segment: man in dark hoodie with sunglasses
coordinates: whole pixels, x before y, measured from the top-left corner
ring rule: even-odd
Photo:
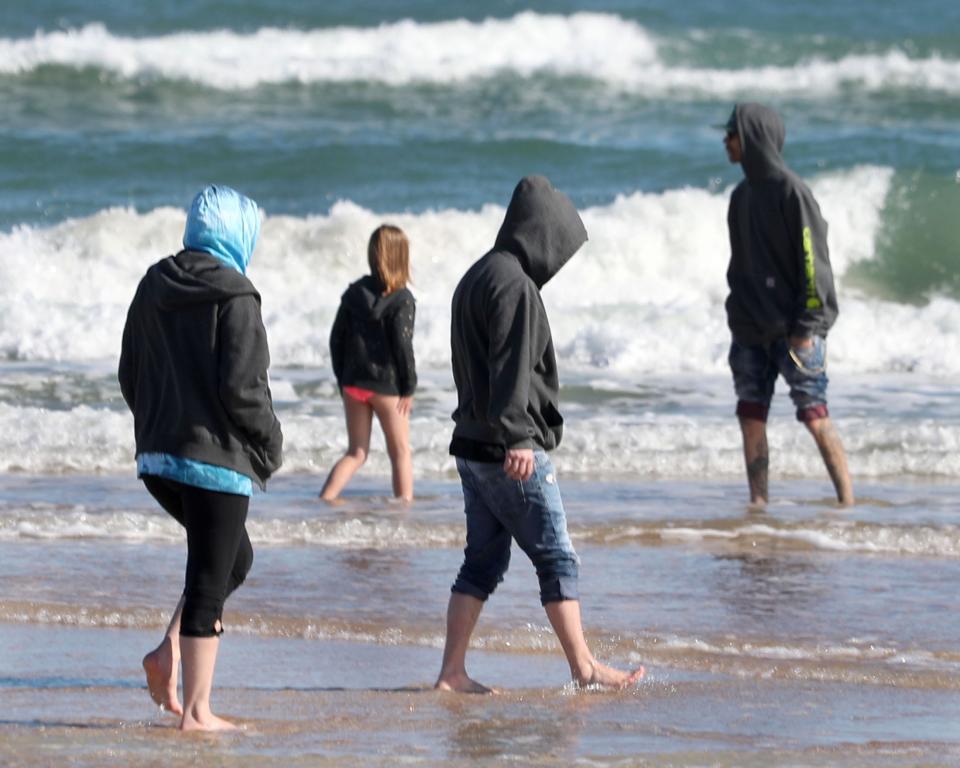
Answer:
[[[758,103],[737,104],[725,127],[724,143],[730,162],[741,164],[745,177],[731,195],[728,215],[731,255],[727,276],[730,292],[725,305],[733,338],[729,356],[738,402],[736,411],[741,426],[751,502],[761,506],[767,504],[769,457],[765,425],[777,375],[782,375],[789,386],[798,421],[803,423],[816,441],[841,505],[853,505],[854,497],[843,445],[828,415],[826,396],[826,336],[839,313],[826,239],[828,227],[808,186],[787,167],[781,155],[785,137],[784,122],[775,111]]]
[[[577,585],[579,561],[570,541],[555,471],[547,453],[560,443],[563,420],[558,409],[559,382],[551,332],[539,291],[587,240],[585,228],[571,201],[541,176],[529,176],[517,184],[493,249],[472,265],[461,280],[453,296],[451,337],[453,370],[458,396],[451,452],[455,457],[463,488],[467,528],[464,561],[453,587],[448,607],[446,644],[437,689],[478,693],[492,691],[468,677],[464,662],[470,638],[485,601],[504,577],[514,539],[536,566],[542,603],[567,658],[573,678],[580,684],[623,689],[643,676],[643,667],[628,673],[599,663],[592,655],[583,636]]]

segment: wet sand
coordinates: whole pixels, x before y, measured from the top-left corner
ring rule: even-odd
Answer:
[[[174,729],[176,719],[154,708],[129,658],[132,649],[146,647],[156,634],[133,630],[90,629],[0,624],[0,644],[4,649],[0,757],[4,765],[159,765],[167,761],[225,765],[465,765],[511,763],[527,765],[895,766],[956,765],[960,753],[954,734],[960,718],[960,691],[770,679],[654,668],[645,683],[622,693],[579,691],[565,684],[564,663],[555,655],[474,652],[471,668],[478,678],[510,685],[498,696],[459,696],[430,690],[438,659],[436,649],[239,636],[224,643],[214,701],[218,711],[244,725],[241,734],[181,737]],[[76,675],[80,669],[97,671],[96,676]]]
[[[588,640],[600,660],[620,666],[647,665],[644,683],[621,693],[576,690],[538,602],[533,568],[516,552],[507,578],[484,610],[467,663],[472,676],[503,691],[492,698],[435,693],[448,588],[461,558],[462,504],[455,482],[422,483],[422,497],[408,510],[377,495],[378,478],[360,479],[343,505],[331,508],[315,502],[315,476],[280,477],[269,495],[255,498],[250,526],[257,557],[249,580],[228,603],[214,696],[215,710],[245,726],[239,735],[180,737],[173,717],[158,711],[147,695],[139,661],[159,639],[178,594],[185,551],[182,537],[131,477],[30,478],[7,475],[0,513],[0,765],[168,765],[172,762],[224,765],[398,765],[908,766],[960,764],[960,622],[948,587],[960,579],[960,518],[951,484],[908,482],[863,484],[861,505],[837,511],[811,482],[781,482],[779,500],[763,515],[745,509],[739,482],[563,482],[572,536],[583,561],[581,587]]]

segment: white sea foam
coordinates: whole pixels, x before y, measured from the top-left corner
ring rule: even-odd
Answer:
[[[955,526],[932,527],[922,526],[868,525],[842,521],[838,522],[813,522],[794,527],[777,527],[766,524],[753,524],[727,528],[693,527],[668,527],[658,532],[665,541],[703,542],[720,541],[741,544],[748,543],[770,543],[779,546],[789,545],[811,550],[957,558],[960,553],[960,533]]]
[[[755,642],[736,637],[704,639],[697,637],[667,636],[640,645],[648,653],[663,653],[668,657],[677,654],[705,655],[730,659],[786,661],[801,663],[821,663],[868,662],[890,666],[899,671],[907,667],[911,670],[935,670],[956,673],[957,663],[937,657],[936,653],[922,649],[900,652],[896,646],[849,639],[846,643],[786,644]],[[824,679],[831,679],[837,672],[829,673],[826,668],[820,671]]]
[[[896,649],[852,642],[844,645],[818,645],[814,646],[796,645],[789,646],[757,643],[737,638],[705,640],[697,637],[668,636],[658,639],[656,647],[669,651],[705,653],[713,655],[755,658],[807,661],[845,659],[887,660],[896,656]]]
[[[695,416],[649,413],[645,406],[622,403],[615,406],[569,409],[564,441],[551,457],[560,475],[665,478],[736,476],[742,474],[742,446],[732,413],[732,393],[725,401]],[[108,472],[133,472],[133,422],[128,413],[80,405],[66,411],[0,404],[0,471],[45,474]],[[853,475],[861,479],[900,476],[960,478],[960,423],[941,424],[931,419],[896,418],[885,415],[885,419],[839,417]],[[326,473],[346,448],[340,402],[332,397],[311,404],[309,413],[281,410],[285,442],[283,472]],[[452,393],[432,403],[424,396],[411,422],[411,445],[417,477],[455,477],[455,464],[448,451],[451,427]],[[823,462],[808,435],[789,418],[777,418],[770,424],[771,470],[776,476],[823,478]],[[390,469],[381,433],[375,430],[365,473],[389,477]],[[339,532],[349,538],[350,529]]]
[[[582,212],[591,240],[543,291],[566,384],[577,384],[595,394],[564,401],[569,428],[555,460],[561,472],[672,477],[731,475],[742,473],[742,449],[728,417],[732,399],[725,359],[729,340],[723,307],[728,248],[725,218],[728,193],[688,188],[656,193],[636,193]],[[113,377],[127,305],[146,266],[178,247],[184,220],[183,210],[160,208],[146,213],[114,208],[47,228],[21,226],[0,235],[0,354],[16,361],[0,390],[0,471],[57,472],[129,471],[133,455],[132,424],[119,399]],[[364,247],[370,231],[385,219],[401,226],[410,234],[418,310],[415,347],[422,383],[412,429],[417,472],[427,477],[454,473],[447,447],[454,400],[449,364],[449,301],[459,276],[493,242],[505,208],[491,203],[479,209],[380,214],[340,201],[326,215],[266,217],[250,274],[261,292],[274,365],[273,386],[284,420],[286,471],[324,472],[343,449],[342,415],[329,369],[328,332],[343,288],[366,271]],[[960,430],[947,395],[932,390],[914,404],[908,394],[925,381],[938,381],[960,374],[960,358],[943,352],[958,347],[960,303],[942,296],[921,307],[881,301],[844,287],[849,265],[871,259],[892,175],[888,168],[862,167],[814,178],[812,184],[830,224],[831,252],[838,280],[841,316],[831,335],[832,402],[840,402],[844,439],[857,477],[900,475],[960,477]],[[777,455],[791,455],[790,467],[773,468],[799,477],[822,476],[822,462],[804,432],[782,418],[770,427],[771,445]],[[862,390],[845,395],[843,385],[853,376],[881,375],[888,384],[906,370],[912,381],[894,389],[873,385],[870,411],[856,416]],[[656,376],[661,400],[681,397],[685,405],[682,415],[646,403],[639,390]],[[377,434],[368,470],[389,473]],[[609,406],[590,399],[622,391],[627,399]]]
[[[953,94],[960,92],[960,61],[935,55],[914,59],[897,47],[881,53],[847,55],[837,59],[808,58],[786,66],[745,67],[737,69],[704,68],[667,62],[658,55],[658,39],[641,25],[611,14],[579,13],[567,16],[522,12],[512,18],[470,22],[463,20],[424,23],[407,20],[365,28],[338,27],[310,30],[264,28],[248,34],[222,30],[136,38],[116,35],[99,23],[65,31],[39,32],[26,39],[0,39],[0,73],[19,74],[50,65],[104,70],[126,78],[152,77],[188,81],[219,89],[250,88],[261,84],[371,81],[397,86],[415,82],[454,83],[506,73],[522,76],[541,74],[589,78],[616,86],[668,98],[692,94],[726,97],[742,93],[801,93],[828,95],[849,87],[868,92],[888,89],[923,90]],[[177,56],[176,51],[190,51],[190,56]]]
[[[729,249],[725,221],[728,193],[686,188],[656,193],[636,193],[582,212],[591,239],[543,292],[565,372],[592,371],[617,378],[695,372],[726,373],[725,270]],[[505,208],[491,203],[475,211],[446,210],[380,215],[349,202],[337,202],[327,213],[304,217],[267,216],[250,274],[260,290],[275,365],[328,366],[328,331],[343,288],[366,271],[364,248],[369,232],[385,219],[403,227],[411,237],[415,295],[419,298],[415,350],[420,366],[449,371],[449,299],[465,268],[492,245]],[[115,359],[127,306],[141,275],[149,263],[177,249],[185,216],[181,210],[164,208],[144,213],[114,208],[47,228],[20,226],[0,237],[0,354],[19,360],[78,361]],[[942,352],[956,346],[960,327],[960,304],[944,297],[921,307],[884,302],[845,289],[843,275],[850,264],[871,259],[893,173],[888,168],[860,167],[815,178],[812,186],[830,223],[831,256],[839,285],[841,319],[831,335],[831,364],[841,371],[910,371],[943,376],[960,372],[960,359]]]
[[[610,547],[612,540],[623,546],[658,539],[669,545],[721,544],[739,549],[766,545],[784,549],[939,558],[960,558],[960,529],[954,525],[899,525],[823,519],[814,519],[797,524],[778,522],[729,525],[723,521],[716,524],[706,521],[677,526],[671,521],[649,522],[640,529],[631,524],[605,523],[594,528],[576,526],[570,531],[575,543],[601,543]],[[462,522],[455,519],[448,522],[366,517],[329,517],[310,512],[301,517],[266,518],[261,514],[246,523],[252,542],[259,546],[299,546],[355,549],[462,548],[463,540]],[[158,510],[100,510],[64,505],[51,509],[29,506],[6,505],[0,518],[0,541],[25,540],[104,540],[134,542],[176,543],[182,541],[182,528],[170,517]]]
[[[310,545],[342,549],[462,547],[463,533],[461,525],[396,520],[332,519],[311,514],[301,519],[264,519],[260,517],[248,521],[247,528],[253,544],[268,546]],[[134,510],[92,511],[79,506],[44,509],[32,505],[27,507],[8,506],[0,517],[0,541],[21,539],[54,540],[72,539],[170,543],[183,541],[183,529],[169,516],[157,510],[143,511]]]

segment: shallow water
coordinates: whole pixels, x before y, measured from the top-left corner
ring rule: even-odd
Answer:
[[[572,537],[582,559],[582,604],[588,639],[599,657],[616,665],[646,664],[648,676],[636,689],[621,693],[575,691],[538,601],[535,574],[521,553],[515,552],[510,573],[483,612],[469,661],[473,676],[503,691],[492,699],[440,695],[429,690],[439,665],[446,597],[462,553],[462,503],[457,485],[444,481],[421,483],[423,498],[408,509],[380,496],[382,480],[361,477],[339,508],[315,502],[317,477],[290,474],[277,479],[271,493],[254,498],[250,526],[256,552],[254,571],[228,604],[214,704],[246,725],[243,736],[177,740],[168,732],[174,720],[156,713],[144,689],[138,659],[159,637],[178,595],[185,549],[175,530],[134,479],[5,477],[0,544],[0,688],[4,759],[36,765],[55,757],[93,766],[101,749],[134,766],[189,755],[229,764],[336,764],[347,759],[386,765],[400,753],[409,764],[509,760],[532,764],[632,765],[877,765],[949,764],[956,756],[956,724],[960,709],[960,622],[942,586],[960,580],[960,523],[955,486],[925,482],[861,485],[861,505],[842,511],[824,498],[822,483],[778,481],[779,499],[763,514],[746,509],[740,482],[588,482],[561,479]]]

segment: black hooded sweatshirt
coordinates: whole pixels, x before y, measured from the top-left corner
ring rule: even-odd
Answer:
[[[726,301],[728,323],[735,340],[742,344],[767,346],[776,339],[788,336],[826,336],[838,313],[834,283],[827,245],[827,225],[811,192],[805,183],[787,167],[781,156],[785,135],[784,123],[776,112],[759,104],[746,103],[735,106],[735,116],[742,149],[741,164],[746,178],[736,187],[731,197],[728,214],[731,255],[727,276],[730,293]]]
[[[122,393],[135,418],[136,454],[160,452],[232,469],[256,480],[261,488],[281,463],[282,436],[268,385],[269,350],[260,312],[260,297],[248,278],[210,254],[184,250],[151,266],[141,281],[129,309],[123,336],[118,376]]]
[[[586,230],[572,202],[540,175],[523,178],[515,189],[493,249],[472,265],[458,284],[453,297],[451,339],[453,372],[458,394],[458,405],[453,414],[455,425],[450,452],[459,457],[484,461],[503,461],[507,449],[540,447],[549,451],[561,443],[563,419],[559,411],[559,380],[551,333],[540,290],[587,240]]]
[[[330,347],[332,364],[339,387],[353,386],[388,395],[410,396],[414,393],[417,383],[413,345],[415,314],[415,301],[411,292],[405,287],[383,296],[383,284],[375,277],[368,275],[350,285],[343,295],[330,335]]]

